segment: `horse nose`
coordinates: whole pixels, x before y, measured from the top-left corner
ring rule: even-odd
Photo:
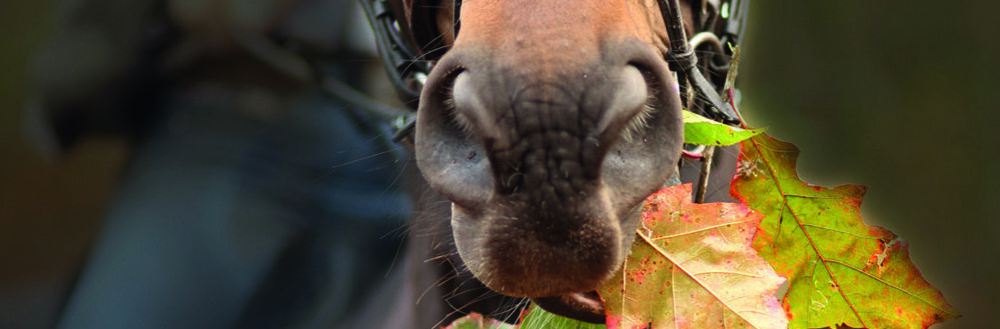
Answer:
[[[612,69],[593,70],[601,73],[580,72],[575,77],[563,77],[562,81],[545,81],[540,79],[509,76],[498,78],[496,74],[484,74],[491,78],[479,77],[471,70],[458,74],[455,78],[451,97],[452,119],[459,128],[474,133],[483,145],[491,163],[496,181],[494,185],[500,192],[511,192],[520,188],[534,188],[551,181],[546,170],[553,170],[564,179],[572,180],[576,178],[591,180],[598,178],[603,158],[610,146],[615,143],[632,121],[641,121],[648,95],[643,75],[636,66],[622,65]],[[507,90],[506,95],[496,93]]]
[[[449,73],[431,77],[428,88],[438,88],[426,93],[420,110],[424,125],[436,139],[434,148],[441,146],[448,148],[460,144],[469,149],[464,154],[480,156],[489,166],[491,182],[479,181],[475,184],[489,185],[493,192],[506,193],[552,185],[561,193],[587,189],[584,185],[599,179],[606,154],[614,146],[645,126],[645,121],[656,109],[651,106],[651,96],[660,93],[655,87],[665,84],[661,75],[653,74],[656,55],[643,44],[625,43],[587,61],[578,61],[574,67],[561,62],[548,68],[544,62],[535,64],[515,63],[483,55],[475,50],[457,51],[444,58],[435,71]],[[461,195],[469,195],[468,184],[463,184]]]
[[[417,165],[431,187],[452,202],[452,223],[457,249],[471,272],[490,288],[506,294],[535,297],[589,291],[608,278],[624,258],[638,223],[635,210],[644,198],[664,184],[677,161],[681,141],[680,108],[672,79],[655,49],[633,38],[607,45],[587,55],[556,62],[554,56],[529,58],[467,45],[452,49],[435,67],[422,94],[418,116],[415,146]]]

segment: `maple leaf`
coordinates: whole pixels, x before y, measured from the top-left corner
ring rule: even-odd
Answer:
[[[885,228],[864,225],[860,213],[860,203],[867,188],[857,185],[842,185],[832,189],[810,185],[800,180],[796,172],[796,162],[799,152],[795,146],[764,135],[759,135],[743,142],[739,165],[730,193],[744,204],[765,215],[752,244],[779,274],[789,279],[789,287],[782,304],[791,317],[790,328],[815,328],[842,325],[871,328],[925,328],[934,323],[959,316],[958,312],[946,302],[942,294],[924,280],[909,258],[907,244]]]
[[[784,328],[788,322],[774,294],[783,281],[750,246],[755,229],[762,217],[741,204],[730,203],[696,204],[691,203],[691,184],[665,188],[649,197],[645,203],[637,238],[625,263],[613,279],[598,291],[605,303],[609,328]]]

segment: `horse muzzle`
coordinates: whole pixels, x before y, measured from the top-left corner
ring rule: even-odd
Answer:
[[[506,295],[537,298],[545,308],[545,300],[569,300],[590,308],[592,299],[581,297],[597,288],[619,268],[631,245],[638,222],[638,207],[646,196],[662,187],[675,168],[682,140],[680,107],[675,84],[655,49],[637,40],[628,39],[606,44],[598,56],[580,57],[570,63],[503,56],[489,46],[454,48],[435,66],[421,97],[415,140],[417,164],[430,186],[452,202],[452,227],[458,252],[470,271],[489,288]]]

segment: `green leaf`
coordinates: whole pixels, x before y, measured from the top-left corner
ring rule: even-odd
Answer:
[[[695,204],[691,202],[691,184],[665,188],[647,198],[641,217],[641,222],[637,238],[623,267],[610,282],[598,290],[605,303],[609,328],[646,328],[649,324],[653,328],[784,328],[788,322],[774,294],[783,281],[751,247],[751,241],[761,216],[742,205],[730,203]]]
[[[593,324],[582,322],[552,314],[535,305],[531,305],[528,312],[524,317],[520,325],[513,325],[490,319],[483,316],[477,313],[473,313],[456,320],[444,329],[555,329],[604,329],[608,326],[601,324]]]
[[[472,313],[456,320],[443,329],[515,329],[519,326],[509,324],[496,320],[484,317],[484,316],[478,313]]]
[[[684,124],[684,142],[689,144],[725,146],[735,144],[761,133],[763,129],[745,129],[729,126],[709,119],[686,110],[682,112]]]
[[[578,321],[553,314],[546,311],[539,307],[532,305],[527,315],[522,322],[520,328],[523,329],[603,329],[608,327],[602,324],[592,324]]]
[[[842,185],[832,189],[810,185],[800,180],[796,172],[796,163],[799,151],[795,146],[761,134],[743,142],[739,166],[733,182],[731,194],[753,209],[765,215],[752,244],[779,274],[789,279],[789,287],[782,303],[791,316],[790,328],[814,328],[836,326],[842,324],[852,327],[881,328],[925,328],[937,322],[958,317],[959,313],[947,302],[941,293],[924,280],[909,258],[907,243],[886,229],[865,225],[860,215],[860,205],[866,188],[858,185]]]

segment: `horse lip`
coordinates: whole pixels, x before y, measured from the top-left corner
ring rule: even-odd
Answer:
[[[602,324],[606,323],[606,317],[604,303],[596,291],[572,293],[558,296],[535,298],[532,299],[535,304],[540,307],[551,313],[565,317],[585,322],[597,324]]]

